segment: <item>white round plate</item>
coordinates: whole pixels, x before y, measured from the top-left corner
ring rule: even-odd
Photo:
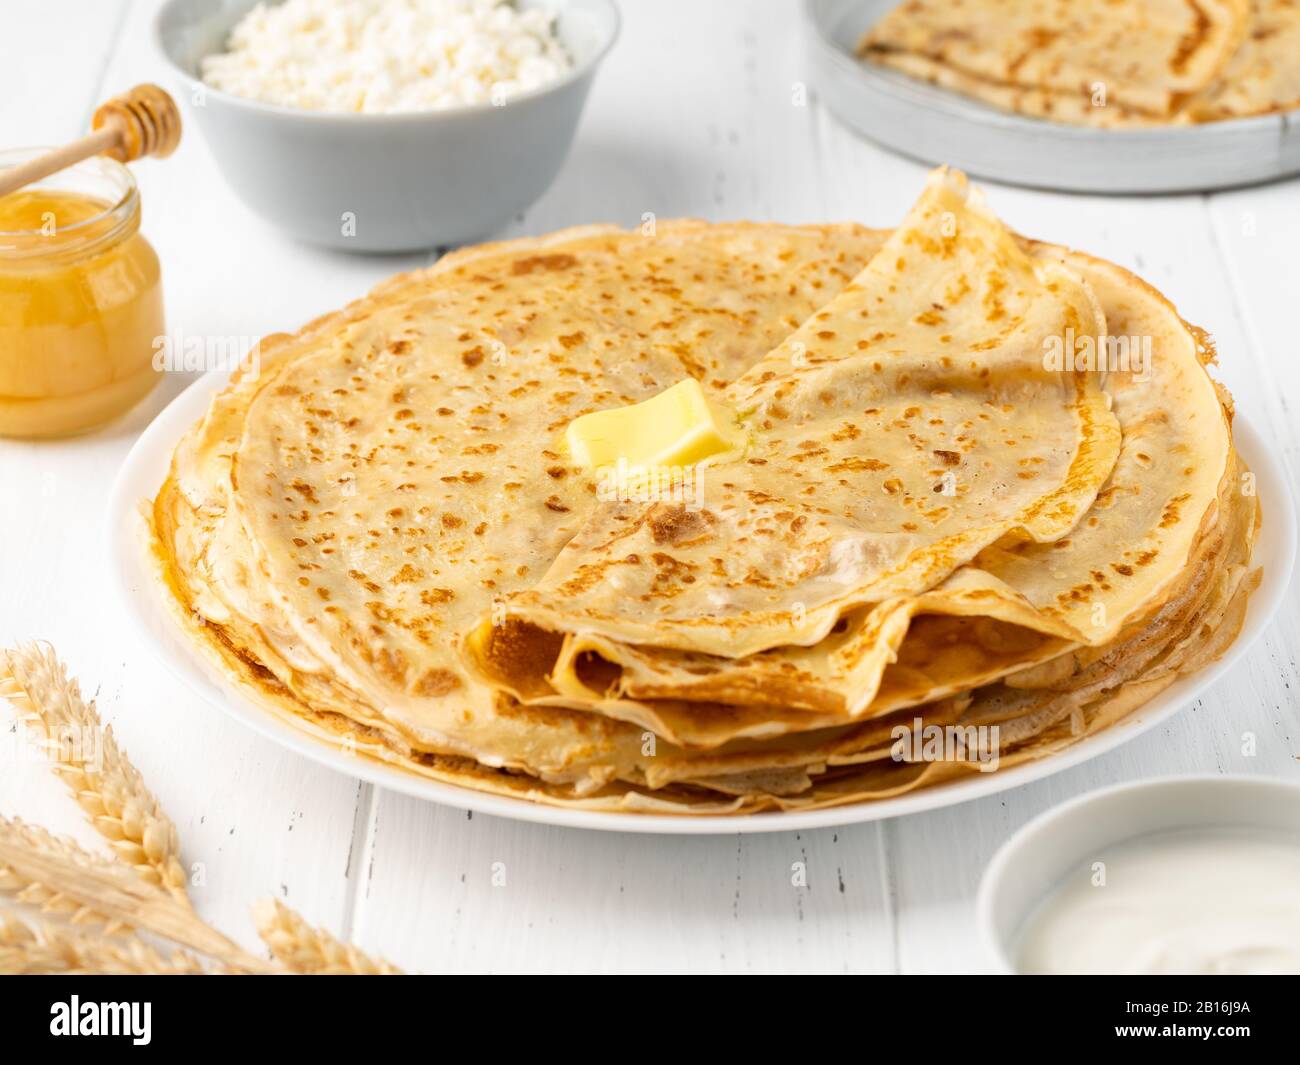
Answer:
[[[976,175],[1008,183],[1068,191],[1111,193],[1165,193],[1209,190],[1271,180],[1300,171],[1300,110],[1203,124],[1132,129],[1097,129],[1024,117],[999,110],[894,71],[862,62],[854,54],[860,37],[900,0],[804,0],[810,75],[820,95],[843,121],[873,140],[896,151],[935,164],[950,164]]]
[[[225,374],[212,374],[196,382],[172,402],[138,439],[121,469],[110,498],[107,532],[111,559],[125,614],[167,669],[198,696],[281,745],[346,774],[406,794],[481,813],[566,827],[673,834],[726,834],[799,830],[870,821],[952,805],[998,792],[1053,774],[1110,750],[1166,720],[1197,697],[1241,659],[1267,625],[1286,592],[1296,549],[1296,520],[1284,473],[1269,448],[1238,414],[1234,424],[1238,449],[1255,473],[1264,516],[1254,562],[1263,567],[1263,584],[1251,598],[1241,636],[1217,663],[1175,683],[1125,721],[1084,740],[1057,755],[990,774],[973,773],[971,779],[889,799],[815,811],[763,814],[741,817],[616,814],[563,808],[482,793],[428,779],[384,762],[344,751],[262,710],[238,693],[190,642],[171,617],[153,573],[143,534],[140,502],[152,498],[164,480],[176,442],[205,412],[211,395],[225,384]]]

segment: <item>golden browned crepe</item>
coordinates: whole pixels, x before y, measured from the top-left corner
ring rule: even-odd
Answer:
[[[1204,122],[1300,109],[1300,0],[1251,0],[1250,13],[1240,46],[1220,73],[1208,87],[1188,100],[1181,111],[1191,120]]]
[[[980,768],[1041,756],[1114,720],[1227,645],[1241,623],[1257,507],[1240,491],[1226,398],[1204,372],[1205,343],[1156,292],[1113,264],[1013,237],[958,175],[940,170],[892,235],[853,227],[661,224],[653,236],[598,227],[456,252],[428,271],[397,277],[348,309],[262,342],[260,372],[238,375],[179,446],[150,514],[160,576],[187,632],[252,699],[326,740],[464,787],[585,808],[687,814],[811,808],[895,794]],[[698,499],[607,500],[566,451],[564,429],[580,414],[644,400],[690,375],[737,414],[748,441],[742,454],[701,467]],[[904,741],[917,729],[967,737],[966,755],[933,759]],[[1136,345],[1116,362],[1116,337]]]
[[[867,60],[1010,111],[1061,122],[1109,127],[1179,124],[1277,112],[1300,107],[1300,6],[1293,0],[991,0],[905,0],[863,36],[858,52]]]

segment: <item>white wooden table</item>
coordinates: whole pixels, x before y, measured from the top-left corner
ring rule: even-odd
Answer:
[[[257,945],[247,907],[258,896],[278,895],[312,919],[413,971],[984,971],[990,966],[974,930],[972,900],[983,866],[1011,831],[1056,802],[1102,784],[1189,771],[1300,776],[1300,607],[1294,592],[1267,636],[1226,679],[1164,727],[1084,766],[980,802],[888,822],[819,832],[674,839],[551,829],[445,809],[364,785],[285,752],[193,698],[125,633],[112,597],[101,525],[110,484],[134,437],[189,380],[172,375],[142,409],[97,435],[60,443],[0,443],[0,641],[47,637],[73,667],[179,826],[186,861],[202,875],[193,893],[201,913],[241,940]],[[792,0],[624,0],[623,36],[599,76],[573,152],[550,193],[503,232],[520,236],[594,220],[636,225],[646,210],[660,217],[896,223],[920,190],[925,168],[858,139],[812,99],[798,107],[795,85],[804,79],[798,7]],[[1281,452],[1297,489],[1300,398],[1300,182],[1204,196],[1100,199],[991,186],[992,207],[1017,230],[1110,257],[1153,282],[1218,339],[1223,379],[1244,413]],[[226,188],[200,135],[192,129],[172,160],[138,165],[146,232],[163,259],[169,326],[186,334],[253,335],[292,327],[431,257],[353,258],[296,245],[252,217]],[[95,103],[142,80],[167,81],[149,40],[155,0],[6,0],[0,47],[0,144],[16,146],[59,142],[84,131]],[[0,765],[0,810],[95,840],[43,765]],[[806,862],[808,886],[791,886],[793,862]],[[1242,733],[1258,736],[1255,756],[1242,755]],[[504,863],[505,886],[493,886],[494,863]]]

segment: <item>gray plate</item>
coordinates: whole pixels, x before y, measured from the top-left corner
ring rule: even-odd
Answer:
[[[811,75],[816,89],[835,114],[869,138],[893,150],[932,163],[948,163],[976,175],[998,181],[1068,191],[1112,193],[1164,193],[1208,190],[1266,181],[1300,172],[1300,111],[1189,126],[1130,130],[1104,130],[1054,123],[1005,113],[904,75],[861,63],[853,54],[856,43],[899,0],[804,0]]]

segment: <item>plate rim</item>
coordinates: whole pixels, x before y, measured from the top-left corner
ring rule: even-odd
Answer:
[[[1300,173],[1300,107],[1212,122],[1130,128],[1103,128],[1040,119],[1003,110],[914,77],[861,62],[841,45],[835,29],[846,8],[866,5],[873,0],[801,0],[806,46],[819,62],[811,62],[808,74],[836,117],[854,131],[893,152],[934,165],[948,162],[988,180],[1031,188],[1100,195],[1177,195],[1270,183]],[[929,123],[944,124],[949,133],[961,134],[971,127],[979,132],[981,145],[989,138],[1011,138],[997,150],[1002,161],[996,165],[981,158],[941,158],[900,137],[876,112],[866,115],[843,102],[841,90],[848,86],[910,113],[907,130]],[[1193,180],[1153,179],[1135,176],[1145,172],[1146,155],[1158,156],[1162,173],[1193,161],[1216,156],[1227,147],[1238,151],[1242,136],[1278,149],[1276,154],[1227,177],[1198,176]],[[1114,150],[1129,156],[1110,160],[1110,177],[1085,179],[1057,169],[1042,171],[1037,158],[1060,152],[1106,152]],[[948,150],[960,155],[971,150],[958,136]],[[1035,158],[1025,159],[1016,155],[1032,140]],[[885,13],[893,4],[875,0]],[[1005,159],[1018,158],[1018,165],[1010,168]]]
[[[206,411],[210,397],[228,381],[225,373],[211,371],[189,385],[156,416],[134,443],[118,471],[110,493],[105,522],[112,583],[117,603],[139,642],[146,644],[170,675],[201,700],[282,747],[342,774],[409,796],[476,813],[563,828],[673,835],[727,835],[810,830],[873,822],[957,805],[996,794],[1051,776],[1105,754],[1175,716],[1240,662],[1270,625],[1290,585],[1296,553],[1297,521],[1286,468],[1263,437],[1238,410],[1233,422],[1234,440],[1254,473],[1265,512],[1255,558],[1269,555],[1260,587],[1252,594],[1241,633],[1221,659],[1168,687],[1130,717],[1054,755],[962,781],[899,796],[819,810],[777,812],[734,816],[619,813],[565,808],[519,798],[500,796],[426,778],[391,763],[345,751],[294,726],[248,700],[185,638],[162,599],[140,536],[140,502],[153,496],[165,477],[176,443]]]

